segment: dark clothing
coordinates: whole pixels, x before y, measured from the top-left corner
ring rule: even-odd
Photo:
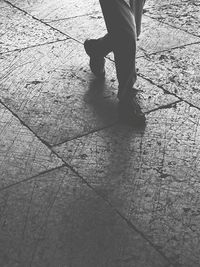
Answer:
[[[104,56],[113,51],[114,55],[117,75],[119,86],[118,98],[122,99],[128,95],[129,91],[132,89],[137,77],[136,76],[135,58],[136,56],[136,40],[140,33],[141,27],[141,20],[143,7],[145,0],[99,0],[104,17],[108,33],[107,35],[99,39],[101,44],[101,51]]]

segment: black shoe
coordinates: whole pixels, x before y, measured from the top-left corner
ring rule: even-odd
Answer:
[[[94,74],[96,77],[100,78],[104,78],[105,76],[105,69],[104,64],[105,66],[105,60],[103,55],[99,54],[97,48],[98,44],[98,40],[92,39],[88,40],[87,39],[84,43],[84,47],[86,52],[90,58],[90,66],[91,70]]]
[[[119,101],[119,117],[120,121],[126,123],[130,124],[134,126],[144,126],[146,121],[145,114],[143,113],[136,97],[136,92],[133,90],[132,90],[127,97],[122,100]]]

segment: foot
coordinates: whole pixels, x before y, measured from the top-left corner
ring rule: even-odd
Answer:
[[[146,121],[145,114],[143,113],[136,97],[136,92],[137,91],[133,90],[129,93],[129,95],[119,102],[119,117],[120,121],[133,125],[138,126],[144,126]]]
[[[94,39],[89,39],[91,40],[86,40],[84,43],[84,47],[86,52],[90,58],[90,68],[92,72],[93,72],[96,77],[100,78],[104,78],[105,74],[105,69],[104,64],[105,66],[105,61],[104,56],[99,54],[97,49],[98,41]]]

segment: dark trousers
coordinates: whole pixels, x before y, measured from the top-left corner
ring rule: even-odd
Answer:
[[[136,54],[136,40],[140,33],[141,27],[141,23],[142,13],[143,7],[145,0],[99,0],[108,32],[105,37],[98,39],[100,40],[102,49],[104,56],[113,51],[115,59],[116,71],[119,84],[118,98],[121,99],[127,96],[130,90],[132,89],[137,77],[136,72],[135,60]]]

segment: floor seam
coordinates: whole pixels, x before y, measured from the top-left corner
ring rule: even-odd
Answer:
[[[172,265],[175,266],[171,261],[161,250],[157,248],[155,244],[150,241],[142,231],[141,231],[129,220],[115,207],[114,207],[112,203],[97,191],[80,173],[72,166],[66,161],[57,153],[53,150],[52,146],[50,146],[48,142],[45,141],[41,138],[24,122],[19,117],[16,113],[15,113],[1,101],[0,102],[1,104],[13,114],[13,116],[17,117],[21,124],[27,128],[45,145],[49,148],[51,152],[59,158],[63,163],[61,167],[60,165],[60,168],[65,166],[66,167],[71,170],[74,174],[76,174],[78,178],[82,181],[97,195],[106,203],[126,222],[129,227],[135,231],[140,234],[140,236],[148,242],[151,247],[152,247],[163,257]],[[4,2],[8,3],[12,6],[24,12],[33,18],[37,20],[51,28],[74,40],[79,43],[81,43],[81,42],[64,33],[44,22],[32,16],[25,11],[17,7],[8,1],[4,0]],[[159,87],[163,90],[169,93],[170,94],[174,95],[181,100],[181,98],[172,93],[168,92],[167,90],[162,87]],[[182,101],[186,102],[188,101],[186,101],[182,99]],[[158,88],[159,86],[154,83]],[[191,105],[193,104],[188,103]]]
[[[30,14],[26,11],[18,7],[10,2],[6,0],[3,1],[5,2],[11,6],[17,9],[22,12],[31,17],[35,20],[36,20],[52,29],[62,34],[62,35],[66,36],[71,39],[81,44],[83,43],[81,42],[75,38],[74,38],[71,36],[52,26],[46,22]]]
[[[25,183],[35,179],[42,175],[50,173],[50,172],[58,170],[64,167],[66,167],[66,164],[62,164],[62,165],[52,168],[50,168],[46,170],[42,171],[37,174],[31,176],[27,178],[14,183],[8,185],[1,188],[0,187],[0,192],[4,191],[13,187],[17,186],[17,185]],[[52,154],[52,151],[51,152]]]
[[[145,13],[143,16],[145,16],[157,21],[158,22],[162,23],[171,27],[175,29],[177,29],[188,34],[193,36],[194,37],[200,38],[200,36],[198,35],[193,34],[195,33],[191,33],[183,29],[170,24],[162,21],[162,17],[160,20],[157,18],[153,17],[150,15]]]
[[[190,46],[198,44],[200,44],[200,41],[195,41],[197,42],[193,42],[191,43],[185,44],[178,46],[169,48],[159,51],[152,52],[148,53],[146,50],[142,50],[145,54],[146,55],[142,55],[135,58],[139,59],[137,58],[142,58],[146,56],[150,56],[158,54],[165,52],[174,50],[179,49]]]
[[[66,41],[72,39],[70,38],[65,38],[67,39],[53,41],[40,44],[33,45],[21,48],[18,48],[11,50],[3,52],[0,52],[0,55],[3,55],[16,52],[23,51],[29,49],[43,46],[56,43]]]
[[[44,24],[54,30],[67,37],[67,39],[71,39],[77,42],[78,43],[83,45],[83,42],[82,42],[70,35],[54,27],[43,20],[36,17],[30,14],[26,11],[9,2],[8,0],[5,0],[3,1],[10,5],[24,13],[30,16],[34,19]],[[183,45],[176,47],[175,47],[160,51],[151,53],[147,53],[147,55],[150,55],[164,52],[169,51],[173,49],[176,49],[191,45],[198,44],[200,43],[200,41],[199,41],[192,43]],[[170,26],[176,29],[177,29],[184,31],[181,29],[177,28],[170,25],[168,26]],[[196,36],[192,34],[187,32],[189,34],[190,34],[195,37],[199,37],[200,39],[200,36]],[[135,57],[138,58],[145,57],[145,55],[143,56]],[[112,61],[114,62],[113,60],[108,57],[105,57]],[[155,18],[151,18],[153,19],[157,21],[159,21]],[[147,15],[143,15],[148,17],[150,17]],[[168,24],[161,22],[162,23],[168,25]],[[61,39],[60,41],[62,41]]]
[[[37,134],[32,131],[30,127],[25,124],[19,117],[17,114],[16,114],[0,100],[0,104],[1,104],[13,114],[22,124],[24,126],[28,128],[42,143],[48,147],[52,154],[53,154],[59,159],[63,162],[62,167],[66,167],[70,170],[83,182],[97,195],[114,210],[117,214],[121,216],[121,218],[125,220],[127,222],[132,225],[132,229],[137,229],[137,231],[143,239],[144,235],[145,236],[144,233],[141,231],[135,226],[126,218],[120,213],[117,208],[113,206],[111,202],[98,192],[82,175],[71,165],[60,156],[47,142],[40,138]],[[152,247],[163,257],[164,253],[160,251],[149,239],[145,237],[145,240],[148,242],[151,247]],[[166,255],[164,258],[171,264],[173,264],[167,257]]]
[[[74,19],[82,17],[95,15],[98,14],[99,14],[100,16],[101,12],[97,11],[96,12],[84,14],[79,15],[70,17],[62,18],[61,19],[49,20],[42,19],[42,21],[46,22],[47,23],[51,23],[67,20]]]
[[[159,85],[157,84],[148,77],[140,73],[136,74],[141,78],[142,78],[149,82],[153,85],[163,90],[163,92],[167,94],[172,95],[177,98],[181,101],[185,102],[186,103],[190,106],[199,110],[200,110],[200,107],[197,106],[193,104],[179,96],[174,93],[171,92],[166,89],[161,85]]]
[[[140,235],[144,240],[148,242],[151,247],[156,251],[170,264],[174,267],[177,267],[161,250],[156,247],[152,241],[147,238],[143,232],[138,229],[135,225],[122,214],[113,204],[100,193],[80,174],[77,170],[60,156],[59,155],[56,151],[52,150],[52,153],[56,153],[54,154],[61,159],[66,165],[66,167],[70,169],[79,179],[83,182],[98,196],[106,203],[111,207],[113,211],[117,214],[126,222],[128,226]]]
[[[101,131],[107,129],[111,128],[117,124],[119,122],[117,121],[115,122],[114,122],[105,126],[98,128],[82,134],[76,136],[68,139],[66,140],[51,146],[53,148],[60,146],[69,142],[72,141],[82,138],[87,136]]]
[[[175,105],[184,101],[180,100],[177,100],[175,101],[174,101],[168,104],[159,106],[146,112],[145,113],[145,114],[149,114],[159,110],[171,108],[174,106],[172,105]]]

